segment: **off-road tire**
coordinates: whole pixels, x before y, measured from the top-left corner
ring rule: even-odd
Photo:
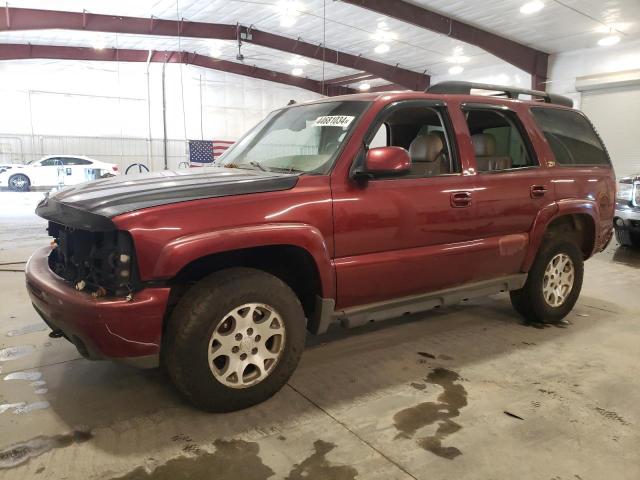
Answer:
[[[9,177],[8,184],[9,190],[13,191],[22,192],[28,192],[30,189],[30,182],[29,178],[25,175],[21,174],[15,174]],[[23,185],[19,186],[14,185],[14,180],[19,179],[25,180],[24,181]]]
[[[617,242],[622,246],[640,248],[640,236],[637,232],[633,232],[628,229],[626,229],[615,227],[614,229]]]
[[[243,409],[259,403],[271,397],[283,387],[295,369],[304,349],[306,333],[304,312],[298,298],[289,286],[275,276],[260,270],[245,268],[232,268],[217,272],[196,283],[186,291],[172,312],[167,326],[163,343],[163,362],[172,380],[180,392],[186,396],[190,402],[199,408],[213,412],[225,412]],[[284,349],[277,363],[269,375],[256,385],[240,389],[227,386],[216,379],[209,366],[208,351],[211,337],[228,312],[242,305],[253,302],[267,304],[276,309],[284,323],[286,332]]]
[[[570,238],[559,236],[546,238],[538,253],[531,269],[524,287],[510,292],[511,301],[515,310],[529,322],[534,323],[556,323],[563,319],[573,308],[579,296],[582,285],[584,270],[584,260],[583,253],[577,245]],[[543,287],[545,271],[550,261],[559,253],[564,253],[571,259],[574,269],[574,279],[572,289],[561,306],[553,307],[547,303],[543,295]]]

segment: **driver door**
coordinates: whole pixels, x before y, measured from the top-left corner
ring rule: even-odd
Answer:
[[[429,101],[406,101],[390,106],[365,138],[370,148],[388,145],[403,147],[409,151],[412,162],[411,174],[400,177],[376,178],[360,185],[350,180],[332,183],[334,211],[335,265],[337,280],[337,308],[341,309],[434,291],[473,281],[478,274],[476,267],[484,261],[474,231],[468,227],[476,212],[470,199],[474,178],[462,174],[463,168],[454,143],[447,109],[443,104]]]

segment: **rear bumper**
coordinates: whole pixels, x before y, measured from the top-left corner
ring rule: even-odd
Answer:
[[[52,329],[62,331],[67,339],[74,343],[82,355],[91,359],[111,359],[145,368],[158,367],[163,320],[170,288],[148,288],[135,293],[132,300],[111,297],[93,298],[89,293],[77,291],[68,283],[56,275],[49,269],[48,258],[50,247],[45,247],[36,251],[29,260],[25,268],[27,289],[34,307],[43,319]]]

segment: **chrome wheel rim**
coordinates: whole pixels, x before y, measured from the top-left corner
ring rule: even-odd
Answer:
[[[543,295],[547,304],[552,307],[558,307],[565,303],[572,289],[575,277],[575,269],[572,261],[570,257],[562,252],[553,257],[546,267],[543,280]]]
[[[16,188],[23,188],[26,184],[27,183],[25,178],[21,177],[15,177],[11,179],[11,185]]]
[[[218,381],[231,388],[246,388],[257,384],[264,380],[274,370],[280,359],[284,350],[286,337],[285,325],[277,311],[269,305],[257,303],[248,303],[233,309],[225,315],[212,334],[208,346],[208,361],[211,372]]]

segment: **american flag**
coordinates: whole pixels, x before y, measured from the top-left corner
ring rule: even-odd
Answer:
[[[236,142],[230,141],[224,141],[220,140],[222,141],[213,141],[214,158],[217,159],[230,147]]]
[[[189,158],[191,166],[204,166],[202,165],[213,163],[214,159],[218,158],[235,142],[231,141],[192,140],[189,140]]]
[[[214,159],[214,154],[213,141],[207,140],[189,140],[189,157],[190,165],[195,166],[201,166],[205,164],[212,163]]]

